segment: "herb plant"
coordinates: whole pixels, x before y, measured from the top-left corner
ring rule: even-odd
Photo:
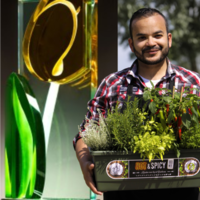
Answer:
[[[168,127],[163,128],[161,123],[156,122],[152,120],[153,121],[147,121],[146,124],[143,129],[144,130],[143,134],[134,137],[135,141],[134,153],[136,152],[140,153],[141,157],[145,159],[146,157],[149,158],[149,162],[150,161],[156,157],[163,159],[163,157],[164,153],[172,148],[175,140],[175,136],[172,128]]]
[[[125,101],[126,107],[126,108],[122,114],[119,108],[119,102],[115,107],[115,108],[108,112],[108,117],[107,115],[106,121],[108,129],[111,134],[112,138],[113,147],[115,150],[119,150],[134,151],[135,141],[134,137],[141,135],[144,130],[144,122],[146,118],[147,113],[141,111],[138,107],[138,99],[136,98],[135,97],[134,101],[129,101],[130,99],[126,102]]]
[[[99,122],[96,121],[92,119],[87,119],[86,117],[85,132],[81,134],[82,137],[85,144],[93,150],[95,151],[100,150],[108,150],[112,149],[111,136],[107,128],[107,126],[105,122],[105,120],[100,110],[98,110],[99,114]],[[78,128],[81,133],[81,130],[79,126]]]
[[[83,133],[83,139],[86,144],[94,150],[107,150],[130,151],[139,153],[142,158],[149,158],[150,161],[156,157],[163,159],[163,155],[170,149],[175,149],[178,158],[180,154],[180,149],[191,148],[200,148],[200,98],[196,94],[192,94],[191,90],[196,90],[200,92],[198,89],[194,88],[193,89],[185,87],[181,93],[166,89],[154,88],[153,89],[145,88],[143,99],[146,103],[143,108],[139,108],[141,99],[134,98],[134,101],[130,101],[124,102],[126,108],[123,112],[119,109],[121,102],[116,105],[115,107],[108,111],[107,117],[105,119],[100,112],[99,123],[93,120],[88,119],[85,127],[86,131],[85,136]]]

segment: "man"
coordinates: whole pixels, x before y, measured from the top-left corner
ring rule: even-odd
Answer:
[[[101,83],[94,98],[88,104],[90,112],[88,112],[87,116],[98,120],[98,115],[97,108],[100,108],[104,116],[106,116],[106,111],[116,104],[116,101],[123,101],[127,96],[127,87],[134,81],[134,85],[132,93],[136,95],[142,95],[145,87],[151,87],[150,80],[154,83],[155,87],[164,88],[169,88],[170,83],[173,82],[176,88],[180,91],[181,87],[189,86],[195,88],[200,88],[200,75],[178,66],[172,65],[167,57],[169,49],[172,44],[172,34],[168,32],[168,28],[167,21],[163,15],[157,10],[149,8],[143,8],[134,13],[130,21],[130,37],[128,41],[132,52],[136,55],[137,59],[130,68],[127,68],[119,72],[114,73],[106,77]],[[149,198],[156,199],[183,199],[198,200],[198,188],[183,188],[185,189],[150,190],[140,191],[104,192],[104,200],[128,199],[140,199],[140,200]],[[74,138],[74,144],[78,160],[79,160],[85,181],[89,188],[95,193],[101,195],[102,193],[95,188],[92,177],[94,166],[88,149],[82,140],[79,134]],[[84,122],[82,125],[82,129],[84,132]],[[194,92],[199,96],[200,94],[194,90]]]

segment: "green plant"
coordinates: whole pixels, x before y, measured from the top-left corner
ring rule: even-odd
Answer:
[[[87,119],[86,117],[85,132],[81,134],[82,137],[85,144],[93,150],[110,150],[112,149],[111,136],[109,132],[103,116],[99,109],[98,108],[99,118],[99,122],[96,121],[92,119]],[[79,126],[78,128],[81,133],[81,130]]]
[[[107,118],[105,119],[107,124],[108,129],[111,134],[113,146],[114,149],[119,150],[133,151],[134,150],[135,142],[134,136],[137,136],[141,134],[144,130],[144,125],[143,125],[146,118],[147,113],[141,111],[138,107],[138,101],[140,101],[136,98],[135,97],[134,101],[130,101],[130,97],[126,103],[125,101],[126,108],[122,114],[121,111],[118,107],[119,107],[119,101],[116,106],[116,107],[109,111],[108,114]]]
[[[160,123],[153,121],[147,121],[146,125],[144,126],[145,132],[146,133],[134,137],[135,141],[134,153],[136,152],[140,153],[141,157],[145,159],[146,157],[149,158],[149,162],[150,161],[156,157],[163,159],[163,157],[164,153],[172,148],[173,148],[173,144],[176,139],[172,128],[167,127],[167,126],[164,128],[161,123]]]
[[[146,105],[141,109],[138,109],[139,99],[135,98],[134,101],[129,101],[130,97],[126,103],[126,108],[122,114],[118,108],[118,104],[112,111],[108,113],[108,116],[106,120],[109,131],[111,134],[113,142],[113,147],[116,147],[117,150],[123,150],[136,152],[140,153],[142,158],[149,158],[150,161],[156,157],[163,159],[164,152],[172,148],[173,144],[176,139],[172,128],[166,125],[162,110],[160,110],[158,116],[160,122],[156,122],[153,115],[148,116],[148,112],[144,112]],[[158,95],[157,90],[150,90],[151,96]],[[151,102],[149,106],[150,108],[154,107],[153,101],[149,101]]]
[[[196,88],[190,89],[192,88],[185,87],[183,92],[179,93],[176,90],[173,95],[170,90],[166,89],[154,88],[153,89],[145,88],[143,99],[146,102],[143,108],[139,108],[140,100],[136,98],[131,102],[129,97],[127,102],[124,102],[126,108],[122,113],[120,107],[122,102],[118,102],[115,107],[108,111],[107,118],[104,119],[101,113],[99,113],[100,116],[99,123],[90,119],[86,126],[86,135],[83,134],[85,143],[94,150],[106,149],[107,150],[130,151],[139,153],[142,158],[148,158],[150,161],[156,157],[163,159],[164,154],[171,149],[174,149],[178,158],[180,155],[180,149],[187,148],[200,148],[200,110],[199,112],[200,104],[200,98],[195,94],[191,94],[192,90],[200,91]]]

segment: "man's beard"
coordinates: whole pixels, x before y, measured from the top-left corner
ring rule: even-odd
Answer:
[[[146,48],[142,50],[142,54],[140,54],[135,48],[133,44],[133,47],[135,55],[139,61],[140,61],[145,64],[152,65],[153,65],[157,64],[161,62],[168,56],[169,50],[169,43],[168,45],[164,50],[161,46],[157,47],[146,47]],[[154,50],[152,49],[160,50],[162,54],[161,54],[160,58],[154,61],[148,61],[148,60],[144,58],[144,52],[148,50]]]

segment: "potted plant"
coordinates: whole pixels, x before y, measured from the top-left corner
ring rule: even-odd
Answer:
[[[152,89],[145,88],[143,99],[146,103],[142,108],[137,108],[141,99],[136,98],[132,101],[126,101],[126,108],[122,113],[120,109],[123,102],[118,102],[112,110],[108,111],[108,115],[105,119],[99,109],[99,122],[90,119],[86,119],[85,130],[85,134],[82,134],[83,140],[91,150],[91,154],[95,163],[95,176],[97,188],[101,191],[122,190],[167,188],[188,187],[200,187],[200,129],[200,97],[191,93],[191,89],[186,87],[181,89],[181,94],[174,89],[172,93],[169,89],[162,89],[158,88]]]

